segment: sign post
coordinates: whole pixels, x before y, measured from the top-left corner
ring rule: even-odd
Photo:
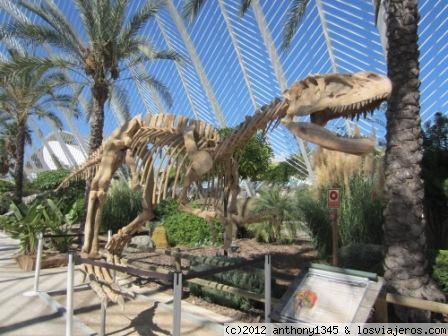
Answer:
[[[330,212],[330,217],[332,229],[332,262],[333,266],[337,266],[338,262],[338,258],[337,254],[338,250],[338,225],[337,220],[338,222],[338,210],[340,207],[340,188],[334,187],[329,189],[328,188],[327,205]]]

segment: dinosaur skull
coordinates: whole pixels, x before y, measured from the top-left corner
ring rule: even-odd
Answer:
[[[309,115],[312,125],[307,126],[303,123],[297,123],[294,127],[294,133],[305,140],[313,142],[326,148],[354,154],[361,154],[373,147],[373,142],[366,146],[367,142],[349,139],[342,139],[318,126],[325,126],[329,120],[339,118],[359,118],[362,114],[365,118],[368,112],[373,112],[383,101],[387,100],[390,95],[392,87],[390,80],[385,76],[369,72],[361,72],[353,74],[336,74],[311,76],[292,85],[290,89],[286,90],[283,95],[289,105],[283,123],[292,128],[293,117]],[[363,146],[355,148],[357,142]]]

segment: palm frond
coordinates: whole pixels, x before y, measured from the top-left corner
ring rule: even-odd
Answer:
[[[127,0],[117,0],[117,1],[114,8],[112,9],[110,14],[112,23],[110,31],[111,31],[111,36],[115,37],[119,36],[120,31],[123,25],[124,25],[125,15],[125,10],[127,6],[129,1]]]
[[[40,75],[51,69],[56,68],[68,68],[71,66],[78,66],[78,64],[74,64],[66,59],[58,56],[51,56],[46,58],[42,58],[33,56],[16,56],[13,62],[3,63],[0,64],[0,76],[19,75],[25,73],[35,72]]]
[[[79,14],[83,23],[83,27],[85,28],[88,35],[91,41],[96,40],[97,32],[97,28],[95,19],[93,15],[93,9],[92,4],[93,6],[94,1],[88,0],[74,0],[75,4],[79,11]]]
[[[142,54],[145,55],[148,60],[163,60],[161,59],[169,60],[173,60],[178,62],[182,62],[183,61],[183,57],[179,54],[176,52],[172,50],[157,50],[152,47],[149,43],[144,43],[146,44],[140,44],[138,47]]]
[[[204,6],[205,2],[205,0],[185,0],[184,3],[182,10],[182,16],[190,22],[191,22],[198,16],[200,9]]]
[[[125,27],[120,35],[119,41],[122,42],[133,39],[139,31],[150,18],[154,17],[157,13],[163,6],[166,2],[163,0],[147,0],[145,5],[140,9],[137,12],[131,19],[129,23]]]
[[[72,45],[74,50],[77,50],[79,55],[82,55],[81,46],[82,48],[82,43],[76,32],[67,20],[65,16],[56,5],[53,0],[46,0],[42,5],[44,9],[49,12],[54,20],[54,25],[58,27],[58,32],[66,37],[68,41],[70,41]]]
[[[128,95],[127,91],[123,88],[116,84],[110,85],[110,100],[109,100],[111,108],[114,108],[117,113],[119,114],[119,118],[127,122],[130,118],[130,111],[129,106]]]
[[[244,16],[250,7],[252,0],[241,0],[240,8],[239,10],[239,14],[240,16]]]
[[[48,110],[38,107],[37,106],[34,110],[33,114],[39,119],[47,119],[52,122],[53,122],[56,127],[60,129],[64,126],[60,118],[52,111]]]
[[[38,5],[27,0],[20,0],[18,4],[35,14],[50,26],[48,28],[43,26],[30,23],[20,22],[17,25],[27,27],[28,32],[33,32],[28,26],[34,26],[38,30],[47,34],[47,39],[45,39],[45,34],[38,35],[41,39],[43,38],[42,42],[48,42],[54,44],[58,44],[69,50],[78,54],[79,56],[81,54],[80,49],[81,43],[79,39],[55,4],[50,0],[45,0]],[[33,36],[28,36],[29,41],[33,41]]]
[[[282,49],[286,51],[289,49],[292,40],[296,32],[300,22],[305,14],[306,8],[309,0],[293,0],[288,11],[287,15],[287,19],[283,30]]]
[[[16,22],[3,27],[3,35],[10,38],[14,37],[23,39],[30,43],[34,45],[40,45],[43,43],[49,43],[49,44],[59,48],[63,48],[75,53],[78,52],[78,49],[74,47],[72,43],[63,36],[51,28],[37,25],[17,22]]]
[[[93,109],[94,107],[93,100],[91,97],[87,102],[85,110],[85,119],[87,123],[89,123],[93,114]]]
[[[134,80],[139,81],[146,83],[149,87],[155,90],[160,96],[164,102],[168,107],[171,107],[173,103],[173,99],[169,90],[163,83],[152,76],[151,75],[143,74],[140,73],[133,77]]]

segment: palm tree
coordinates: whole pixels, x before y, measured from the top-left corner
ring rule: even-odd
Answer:
[[[292,40],[299,26],[300,22],[304,15],[309,0],[291,0],[289,8],[286,14],[286,21],[283,28],[282,49],[286,51],[289,49]],[[192,21],[196,18],[200,10],[204,6],[206,0],[184,0],[183,13],[184,17]],[[239,13],[241,17],[247,12],[250,7],[252,0],[241,0],[240,8]]]
[[[33,71],[35,72],[23,72],[13,75],[0,77],[0,110],[3,115],[7,115],[16,129],[12,131],[15,135],[14,144],[15,149],[14,158],[14,174],[15,184],[14,201],[21,203],[23,192],[23,176],[25,145],[27,141],[28,128],[27,125],[30,118],[34,116],[38,118],[44,118],[49,120],[54,123],[58,128],[62,127],[62,123],[55,113],[55,108],[64,108],[72,111],[76,114],[77,110],[73,108],[74,102],[72,96],[62,93],[60,89],[67,85],[68,81],[66,77],[61,73],[53,71],[49,72]],[[10,63],[12,64],[26,55],[21,55],[15,50],[9,49]]]
[[[168,90],[162,83],[152,76],[140,71],[141,65],[148,61],[161,59],[170,60],[180,60],[179,55],[173,51],[165,50],[156,50],[145,36],[139,34],[147,21],[155,16],[164,1],[148,0],[127,20],[130,0],[73,0],[80,14],[80,23],[87,38],[82,38],[75,27],[55,4],[52,0],[43,0],[38,4],[25,0],[20,0],[19,5],[39,17],[42,23],[30,23],[18,21],[3,28],[5,36],[10,36],[23,39],[31,43],[38,44],[47,43],[59,49],[61,54],[43,58],[41,57],[23,58],[18,66],[6,68],[2,71],[26,71],[31,68],[41,70],[56,66],[68,69],[74,72],[76,76],[85,78],[90,89],[93,103],[90,119],[91,126],[89,147],[92,152],[101,145],[103,137],[104,115],[105,104],[110,96],[112,87],[120,80],[131,79],[146,83],[157,91],[168,105],[172,105],[172,99]],[[124,78],[119,78],[124,73]],[[121,94],[121,99],[126,96]]]
[[[417,29],[419,16],[416,0],[386,0],[388,50],[387,55],[388,75],[394,85],[386,114],[387,118],[387,138],[385,184],[385,192],[386,204],[384,212],[384,229],[387,252],[385,259],[385,278],[390,291],[404,295],[433,300],[442,300],[443,296],[434,284],[428,274],[426,252],[425,221],[423,214],[423,201],[424,191],[421,176],[422,146],[423,140],[420,122],[419,87],[419,58]],[[413,321],[428,321],[428,314],[422,311],[409,311],[400,314],[402,319]]]
[[[16,158],[17,147],[16,144],[17,130],[18,130],[16,122],[11,122],[0,126],[0,175],[5,175],[9,173],[11,169],[14,169]],[[29,146],[32,142],[31,132],[27,126],[25,133],[25,144]]]

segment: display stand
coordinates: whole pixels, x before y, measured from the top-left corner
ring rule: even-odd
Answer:
[[[272,319],[279,322],[292,323],[362,323],[367,321],[383,285],[383,280],[372,273],[352,271],[336,267],[319,265],[312,265],[307,272],[296,279],[285,294],[272,314]]]

